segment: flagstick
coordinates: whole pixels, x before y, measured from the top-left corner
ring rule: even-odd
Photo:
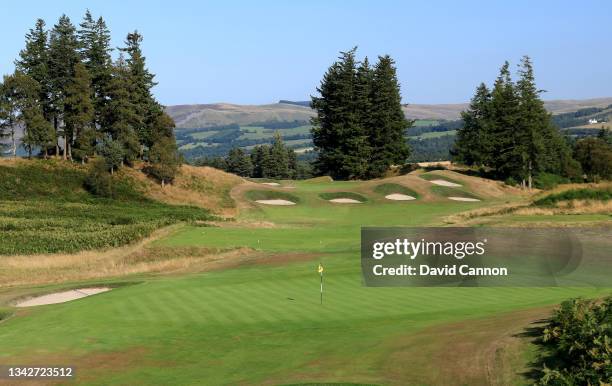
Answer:
[[[320,302],[322,306],[323,300],[323,272],[320,272]]]

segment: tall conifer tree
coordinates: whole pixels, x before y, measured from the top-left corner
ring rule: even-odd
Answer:
[[[94,106],[91,99],[91,79],[85,66],[81,63],[77,63],[74,68],[74,76],[72,80],[68,85],[66,89],[66,97],[64,102],[65,140],[65,147],[70,158],[72,158],[72,148],[75,141],[79,143],[78,155],[79,159],[92,154],[88,154],[92,148],[93,144],[88,144],[88,140],[90,141],[96,137],[92,134],[95,119]]]
[[[372,104],[371,125],[369,129],[369,141],[371,149],[371,156],[369,164],[369,177],[381,177],[392,164],[403,164],[409,155],[409,148],[405,137],[407,129],[411,126],[411,122],[407,121],[401,107],[400,87],[393,60],[387,55],[380,58],[375,67],[372,85]]]
[[[472,99],[468,110],[461,113],[463,124],[462,128],[458,130],[456,140],[453,151],[455,160],[467,165],[486,166],[491,158],[491,105],[491,93],[485,84],[481,83],[478,87],[474,96]]]
[[[57,137],[64,123],[64,115],[66,92],[68,85],[72,82],[74,75],[74,67],[76,63],[80,62],[80,57],[78,51],[79,45],[76,34],[76,29],[69,19],[66,15],[62,15],[50,33],[50,37],[48,63],[50,80],[51,112],[53,119]],[[67,149],[65,147],[62,154],[65,160],[67,157]],[[56,155],[59,148],[59,144],[56,147]]]
[[[332,65],[324,76],[320,86],[317,90],[321,96],[312,98],[311,106],[317,111],[317,116],[313,120],[313,141],[319,152],[319,156],[315,163],[320,173],[330,175],[334,178],[341,179],[358,178],[366,175],[369,156],[369,150],[366,131],[360,121],[359,105],[360,101],[355,98],[357,79],[357,64],[355,58],[356,47],[350,51],[341,53],[339,60]]]
[[[89,10],[87,10],[78,32],[79,41],[82,59],[91,77],[92,92],[93,102],[95,110],[95,121],[98,125],[102,124],[103,118],[102,116],[109,98],[108,94],[112,75],[112,64],[111,55],[112,49],[110,45],[110,32],[103,18],[94,19]]]
[[[499,75],[496,80],[492,91],[491,104],[491,122],[492,126],[491,135],[492,140],[491,145],[492,153],[496,155],[491,161],[492,165],[501,176],[512,176],[516,177],[516,171],[519,170],[522,164],[522,160],[517,158],[516,148],[518,143],[517,132],[519,121],[519,99],[513,82],[512,81],[508,62],[506,61],[500,70]]]

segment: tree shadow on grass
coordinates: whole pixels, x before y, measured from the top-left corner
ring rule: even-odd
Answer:
[[[529,326],[525,327],[521,332],[512,336],[519,338],[528,339],[532,345],[536,347],[537,353],[536,357],[528,363],[528,369],[520,374],[524,379],[528,380],[531,384],[538,382],[544,375],[543,369],[546,367],[549,368],[556,368],[559,364],[559,360],[554,356],[554,352],[551,345],[543,341],[544,330],[550,321],[548,317],[531,322]]]

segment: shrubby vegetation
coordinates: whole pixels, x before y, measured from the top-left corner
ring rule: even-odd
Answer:
[[[547,354],[543,361],[542,375],[537,384],[542,385],[599,385],[608,384],[612,378],[612,296],[600,301],[575,299],[564,302],[555,312],[542,334],[542,340],[547,350]]]
[[[107,172],[102,160],[97,160],[95,165],[71,165],[55,160],[34,160],[10,166],[0,166],[0,254],[26,254],[67,252],[119,246],[145,237],[157,228],[181,221],[205,220],[211,218],[207,211],[199,208],[167,205],[149,200],[137,189],[134,181],[118,173],[111,175]],[[89,167],[94,171],[88,174]]]
[[[591,188],[573,189],[557,193],[553,193],[535,201],[534,202],[535,205],[544,206],[551,206],[561,201],[580,200],[593,200],[606,201],[612,199],[612,187],[604,187],[600,188]]]
[[[16,127],[23,127],[22,144],[30,156],[37,152],[46,159],[50,155],[60,156],[65,160],[87,161],[92,157],[103,156],[107,170],[112,173],[119,167],[140,160],[150,163],[149,171],[163,183],[171,181],[176,171],[177,151],[173,132],[174,123],[153,96],[151,90],[155,85],[154,76],[148,69],[141,49],[142,37],[137,31],[128,34],[117,60],[111,58],[110,32],[102,18],[95,19],[88,10],[78,29],[64,14],[51,29],[47,31],[45,21],[39,18],[34,27],[27,33],[25,46],[15,63],[16,69],[13,74],[5,76],[0,86],[0,137],[11,136],[11,153],[16,156]]]

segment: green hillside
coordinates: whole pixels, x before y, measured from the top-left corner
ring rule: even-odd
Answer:
[[[145,196],[140,184],[124,173],[118,173],[113,179],[114,199],[96,197],[85,189],[88,167],[55,160],[4,160],[0,160],[0,236],[0,255],[71,252],[120,246],[146,237],[154,230],[178,222],[210,219],[207,210],[185,206],[173,206],[154,201]]]

